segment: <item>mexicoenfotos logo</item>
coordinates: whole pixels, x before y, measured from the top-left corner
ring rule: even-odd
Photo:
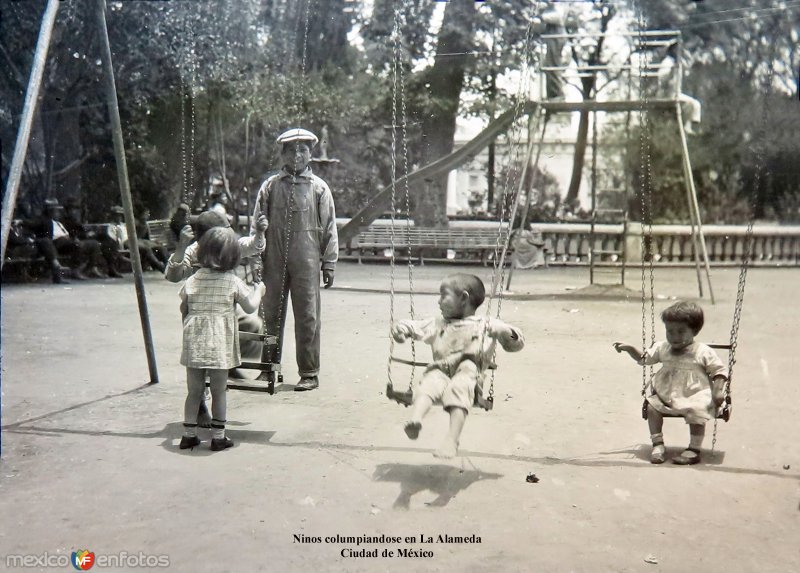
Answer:
[[[91,569],[95,562],[95,554],[86,549],[80,549],[71,553],[71,562],[75,569],[78,570],[85,571]]]
[[[146,554],[140,551],[136,552],[121,551],[117,553],[101,553],[97,554],[87,549],[78,549],[69,553],[55,553],[45,552],[41,554],[9,554],[5,556],[5,565],[7,569],[32,568],[59,568],[68,567],[70,563],[76,570],[80,571],[127,568],[142,568],[150,570],[157,568],[168,568],[170,564],[170,556],[165,554]]]

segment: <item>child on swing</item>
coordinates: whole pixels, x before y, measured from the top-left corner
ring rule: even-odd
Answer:
[[[690,302],[679,302],[664,310],[661,315],[666,331],[666,341],[657,342],[649,349],[643,352],[630,345],[619,342],[612,344],[618,353],[626,352],[641,365],[663,363],[662,367],[651,380],[646,390],[647,418],[653,447],[650,460],[654,465],[665,462],[665,449],[662,430],[664,414],[682,416],[689,425],[690,439],[688,448],[671,461],[680,465],[692,465],[700,462],[700,448],[704,438],[706,422],[716,417],[717,411],[724,399],[724,387],[728,377],[728,370],[714,350],[708,346],[693,340],[704,325],[703,311],[697,304]]]
[[[184,411],[184,434],[179,445],[180,449],[192,448],[200,443],[197,433],[198,410],[204,394],[206,373],[209,377],[212,400],[212,437],[210,449],[216,451],[234,446],[234,442],[225,436],[226,410],[226,391],[228,370],[241,364],[238,328],[234,309],[237,302],[248,314],[257,310],[266,286],[261,281],[251,290],[234,272],[240,262],[241,250],[235,232],[227,227],[214,227],[204,233],[198,244],[198,258],[201,268],[186,281],[180,292],[183,321],[183,343],[180,361],[187,369],[187,395]]]
[[[420,321],[404,320],[392,325],[392,336],[398,342],[403,342],[408,338],[425,342],[432,347],[433,361],[426,369],[419,385],[414,389],[411,419],[405,425],[405,432],[410,439],[417,439],[422,426],[422,420],[433,404],[441,404],[450,417],[449,431],[443,443],[434,453],[435,457],[447,459],[457,455],[459,440],[469,409],[474,403],[476,389],[482,391],[483,376],[492,359],[497,341],[506,351],[515,352],[524,348],[524,338],[520,330],[497,319],[481,318],[474,315],[485,299],[485,288],[480,278],[467,274],[454,274],[445,278],[440,285],[439,307],[442,315]]]

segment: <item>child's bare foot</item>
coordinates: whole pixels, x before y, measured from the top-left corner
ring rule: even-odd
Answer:
[[[405,425],[404,430],[409,439],[415,440],[418,438],[421,428],[421,422],[409,421]]]
[[[450,439],[446,439],[443,443],[433,454],[434,457],[442,459],[450,459],[456,456],[458,452],[458,444]]]

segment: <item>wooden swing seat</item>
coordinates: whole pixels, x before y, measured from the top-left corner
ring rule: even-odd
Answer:
[[[237,368],[248,370],[258,370],[262,373],[255,379],[230,378],[227,384],[227,388],[231,389],[248,391],[263,392],[273,395],[275,391],[275,383],[277,378],[278,384],[283,384],[283,379],[280,363],[246,361],[241,363]],[[273,335],[267,335],[251,332],[239,331],[239,337],[240,341],[254,341],[261,342],[266,345],[277,345],[278,337]]]
[[[413,393],[410,388],[406,390],[402,391],[395,390],[391,382],[387,382],[386,397],[406,407],[413,405]],[[481,408],[490,412],[493,408],[493,398],[490,396],[484,398],[482,394],[482,385],[476,384],[474,396],[473,406]],[[428,363],[409,360],[392,356],[391,361],[413,366],[427,368],[430,364]],[[493,363],[488,366],[488,370],[495,370],[497,365]]]

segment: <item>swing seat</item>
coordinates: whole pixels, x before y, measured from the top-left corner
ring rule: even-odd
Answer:
[[[493,398],[490,396],[485,398],[478,393],[478,388],[476,388],[475,397],[474,396],[473,406],[481,408],[487,411],[491,411],[493,408]]]
[[[265,392],[272,396],[275,392],[275,382],[277,377],[278,384],[283,384],[283,376],[281,373],[281,365],[277,363],[246,361],[236,368],[242,369],[257,370],[261,372],[256,379],[229,379],[227,387],[231,389],[261,392]],[[239,336],[240,341],[252,341],[261,342],[266,345],[276,345],[278,340],[278,336],[240,331]]]
[[[413,393],[410,387],[404,391],[395,391],[390,381],[386,388],[386,396],[390,399],[406,407],[412,405],[413,401]],[[484,397],[482,383],[476,383],[474,394],[473,406],[489,411],[493,410],[493,396]],[[429,366],[429,363],[413,361],[392,356],[391,361],[413,366],[425,368]],[[487,368],[491,370],[496,370],[496,364],[492,363]]]
[[[732,401],[730,396],[726,396],[722,408],[715,417],[717,420],[721,420],[728,422],[730,419],[732,408]],[[642,410],[642,418],[647,421],[648,417],[648,403],[645,397],[643,401]],[[683,416],[677,414],[661,414],[665,418],[679,418]]]
[[[403,391],[396,391],[391,383],[387,383],[386,392],[386,397],[406,407],[412,406],[413,401],[413,393],[411,389]]]

